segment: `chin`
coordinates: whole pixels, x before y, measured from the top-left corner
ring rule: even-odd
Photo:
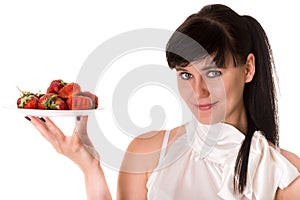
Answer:
[[[222,114],[221,116],[219,115],[210,115],[209,113],[209,115],[205,113],[205,114],[198,113],[194,113],[195,118],[201,123],[204,124],[208,125],[210,124],[214,124],[222,122],[224,122],[224,118]]]
[[[216,107],[212,109],[211,110],[201,111],[197,109],[191,109],[194,116],[200,123],[209,125],[210,124],[214,124],[222,122],[226,121],[225,120],[225,115],[226,113],[224,108],[222,107]]]
[[[200,123],[203,124],[207,125],[219,123],[222,121],[218,120],[213,120],[210,118],[203,118],[199,117],[197,118]]]

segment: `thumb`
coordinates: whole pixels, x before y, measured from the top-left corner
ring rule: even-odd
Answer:
[[[88,116],[77,116],[76,119],[74,131],[75,131],[80,135],[87,134],[87,128]]]

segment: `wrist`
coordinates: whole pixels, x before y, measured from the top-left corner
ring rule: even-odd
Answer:
[[[98,167],[100,166],[100,159],[98,154],[94,149],[86,147],[87,146],[82,146],[80,150],[72,157],[71,158],[78,166],[84,174],[86,174],[90,173]]]
[[[101,168],[99,159],[95,158],[90,158],[88,159],[84,162],[85,163],[79,166],[83,173],[85,177],[90,176],[91,176],[100,172],[101,170],[102,172],[102,168]]]
[[[101,199],[106,200],[112,200],[109,189],[107,185],[103,171],[100,164],[100,160],[94,159],[86,170],[84,170],[84,176],[86,184],[86,188],[87,198],[89,200],[97,200]]]

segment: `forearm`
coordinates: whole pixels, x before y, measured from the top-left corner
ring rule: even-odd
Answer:
[[[105,176],[101,167],[99,161],[95,160],[93,163],[86,172],[84,172],[86,188],[87,198],[89,200],[110,200],[112,199],[111,196],[107,183],[105,179]]]

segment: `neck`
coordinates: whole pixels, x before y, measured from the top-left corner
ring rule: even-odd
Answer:
[[[244,134],[248,133],[247,132],[248,119],[247,118],[247,113],[244,105],[242,105],[242,108],[240,113],[238,114],[240,115],[235,115],[234,117],[228,116],[226,120],[225,119],[225,123],[229,124],[235,127]]]

